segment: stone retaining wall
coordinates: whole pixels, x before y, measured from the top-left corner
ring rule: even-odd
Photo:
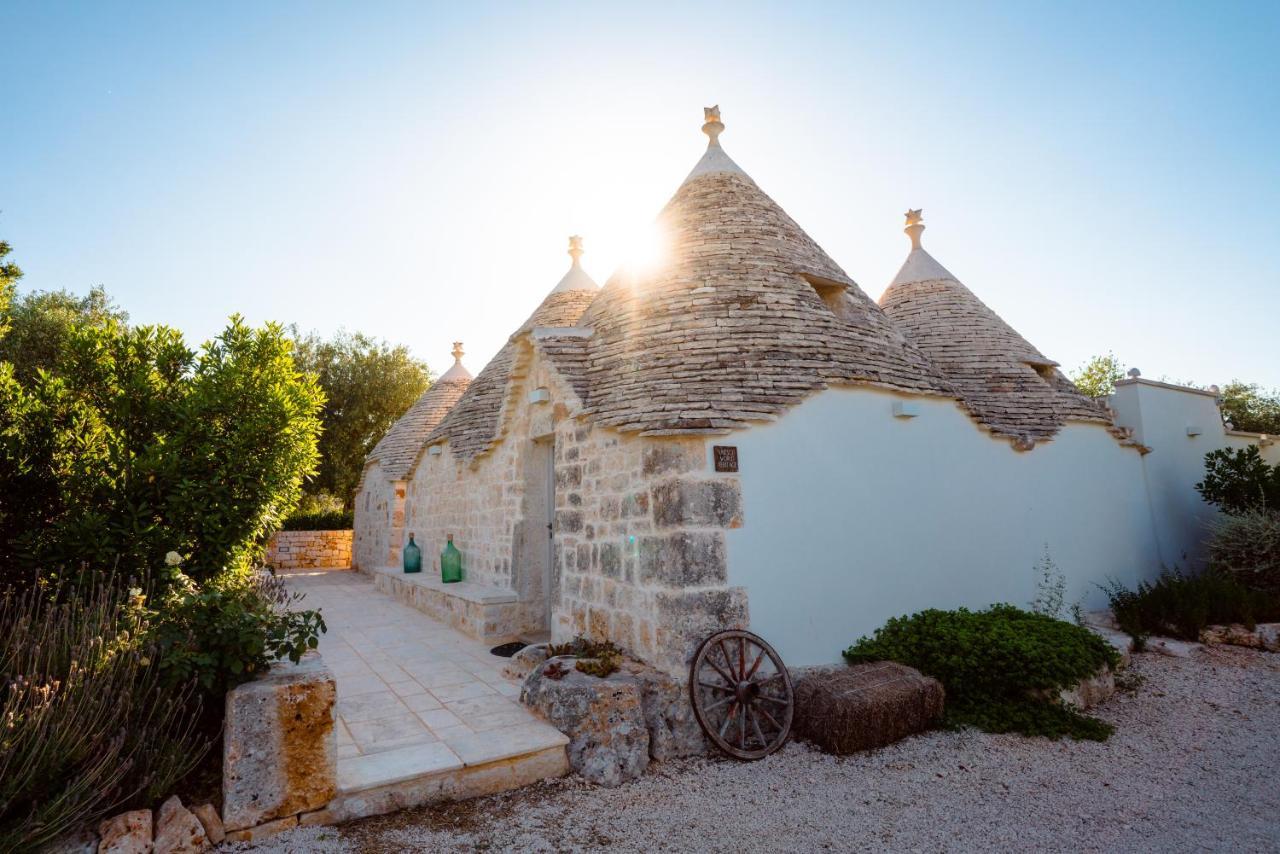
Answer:
[[[265,563],[277,569],[303,569],[346,568],[351,565],[353,531],[347,530],[303,531],[280,531],[274,534],[268,544]]]

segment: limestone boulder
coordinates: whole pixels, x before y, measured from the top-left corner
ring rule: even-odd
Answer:
[[[507,678],[521,680],[525,679],[535,668],[548,659],[548,644],[531,644],[516,652],[503,667],[503,676]]]
[[[1060,699],[1066,704],[1081,710],[1094,708],[1112,696],[1116,690],[1114,674],[1110,667],[1104,666],[1098,673],[1091,677],[1087,677],[1071,688],[1062,690],[1059,694]]]
[[[154,854],[198,854],[210,848],[211,844],[202,824],[195,814],[184,807],[179,797],[175,795],[167,799],[157,811],[155,819]]]
[[[874,662],[860,665],[807,668],[794,673],[795,708],[792,732],[830,753],[842,755],[890,744],[907,736],[936,726],[941,719],[944,706],[944,690],[940,682],[904,665],[893,662]]]
[[[199,820],[209,841],[214,845],[221,844],[225,838],[225,830],[216,808],[211,804],[205,804],[192,808],[192,811]]]
[[[570,657],[554,657],[540,665],[528,676],[521,694],[522,703],[571,739],[567,749],[570,768],[589,781],[612,788],[640,776],[648,765],[650,741],[642,706],[643,687],[640,680],[622,670],[604,678],[584,674],[574,668],[576,660]]]
[[[652,760],[663,761],[708,753],[709,743],[693,713],[687,686],[663,672],[641,663],[628,660],[620,668],[640,684],[642,711],[649,736],[649,755]]]
[[[98,854],[149,854],[152,849],[152,814],[150,810],[144,809],[123,813],[100,823],[98,830],[99,841]]]
[[[317,653],[308,653],[297,666],[283,661],[255,681],[240,686],[227,693],[224,736],[223,805],[222,820],[226,831],[237,831],[325,806],[336,794],[336,737],[334,731],[335,680]]]
[[[1208,644],[1228,644],[1280,653],[1280,623],[1259,623],[1252,630],[1241,624],[1207,626],[1201,633],[1200,642]]]

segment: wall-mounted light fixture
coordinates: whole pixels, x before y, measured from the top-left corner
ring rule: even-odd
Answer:
[[[917,417],[920,413],[919,404],[914,401],[894,401],[892,405],[892,412],[894,417],[899,418],[912,418]]]
[[[429,446],[428,450],[428,454],[432,456],[440,456],[442,452],[442,446],[437,444]]]
[[[1201,435],[1202,431],[1199,426],[1191,425],[1186,426],[1186,435],[1189,437],[1195,437]]]
[[[547,402],[550,398],[550,393],[548,389],[544,387],[539,387],[530,391],[528,397],[529,404],[538,404]]]

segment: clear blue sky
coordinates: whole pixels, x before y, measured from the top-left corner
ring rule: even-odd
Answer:
[[[1147,375],[1223,383],[1234,376],[1280,387],[1280,3],[1173,3],[507,4],[445,3],[17,3],[0,0],[0,101],[8,130],[0,138],[0,232],[27,273],[24,290],[105,286],[137,322],[167,322],[203,341],[233,312],[329,332],[343,326],[407,344],[439,372],[448,366],[449,341],[463,339],[475,373],[562,275],[568,233],[586,236],[586,266],[602,284],[699,157],[703,105],[722,105],[725,149],[876,299],[907,253],[901,212],[923,206],[928,250],[1043,351],[1069,369],[1109,348]]]

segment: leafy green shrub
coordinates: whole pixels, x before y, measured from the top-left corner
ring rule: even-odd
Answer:
[[[1104,740],[1112,730],[1111,725],[1073,710],[1056,698],[1057,692],[1097,673],[1102,667],[1118,665],[1116,650],[1092,632],[1069,623],[1002,604],[982,611],[932,609],[890,620],[870,637],[863,637],[843,653],[850,664],[892,659],[940,680],[946,691],[945,723],[952,726],[971,725],[990,732],[1018,732],[1029,735]]]
[[[291,531],[308,531],[345,530],[353,528],[353,512],[338,510],[336,511],[324,511],[308,513],[294,513],[283,522],[282,530]]]
[[[1216,570],[1230,576],[1250,588],[1280,594],[1280,513],[1276,510],[1250,510],[1233,515],[1220,517],[1211,525],[1211,536],[1208,544],[1210,565]]]
[[[220,698],[226,691],[268,669],[274,660],[287,658],[296,664],[305,652],[318,646],[318,634],[327,630],[320,612],[288,610],[301,596],[289,593],[280,579],[263,572],[229,572],[199,586],[174,568],[156,610],[151,612],[151,635],[157,646],[161,668],[171,685],[194,681],[211,697]]]
[[[31,586],[21,594],[10,588],[0,596],[0,728],[0,851],[31,851],[78,826],[131,806],[146,805],[171,792],[174,784],[203,757],[209,742],[194,730],[201,706],[192,685],[166,679],[153,646],[144,640],[149,629],[139,596],[105,580],[86,588]]]
[[[283,330],[274,324],[254,331],[237,318],[198,354],[186,348],[178,331],[162,327],[126,328],[108,317],[99,325],[72,328],[56,372],[39,372],[31,383],[19,383],[10,364],[0,362],[0,507],[0,574],[0,582],[27,584],[33,572],[74,571],[85,565],[141,575],[172,550],[191,555],[188,572],[196,580],[211,578],[229,567],[248,567],[265,537],[298,502],[303,478],[314,469],[322,396],[314,380],[298,374]]]
[[[1252,445],[1241,449],[1218,449],[1205,455],[1205,478],[1195,486],[1206,502],[1219,506],[1226,513],[1236,513],[1264,509],[1280,510],[1280,465],[1270,466],[1263,460],[1257,447]]]
[[[1252,628],[1256,622],[1280,619],[1280,598],[1272,594],[1250,589],[1232,577],[1220,572],[1209,570],[1198,575],[1187,575],[1174,571],[1166,571],[1154,582],[1141,582],[1135,590],[1130,590],[1114,580],[1104,589],[1110,600],[1110,606],[1120,629],[1141,642],[1151,635],[1168,636],[1197,641],[1202,630],[1209,625],[1240,623]]]

